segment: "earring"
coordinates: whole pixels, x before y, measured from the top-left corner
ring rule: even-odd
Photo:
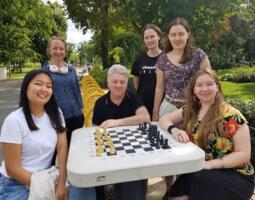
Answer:
[[[215,99],[217,102],[219,99],[219,92],[216,92]]]
[[[193,101],[197,101],[198,100],[196,95],[195,94],[194,92],[193,97]]]

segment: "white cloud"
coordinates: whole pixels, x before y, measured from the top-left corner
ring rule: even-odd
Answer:
[[[67,37],[67,41],[73,43],[77,44],[82,42],[85,41],[89,41],[91,39],[92,35],[91,31],[89,29],[84,36],[84,34],[83,34],[82,30],[76,28],[73,22],[69,19],[68,20],[68,26]]]

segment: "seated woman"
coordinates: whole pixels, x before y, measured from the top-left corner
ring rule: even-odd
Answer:
[[[205,159],[204,168],[200,171],[192,173],[180,175],[173,185],[169,194],[169,198],[175,200],[185,200],[189,199],[200,200],[249,200],[253,194],[254,186],[254,169],[250,162],[251,149],[249,128],[245,119],[239,111],[224,101],[219,80],[214,71],[207,69],[201,69],[192,78],[188,91],[187,101],[186,105],[182,108],[164,116],[159,121],[160,127],[170,132],[177,141],[185,143],[190,140],[205,151]],[[173,125],[181,123],[183,130],[177,128]]]
[[[27,74],[24,79],[21,86],[20,101],[19,108],[8,115],[4,122],[1,130],[0,141],[3,146],[3,156],[4,158],[2,166],[0,168],[0,199],[5,200],[28,200],[30,189],[33,173],[42,171],[50,168],[53,154],[57,146],[59,169],[59,175],[57,179],[56,187],[51,188],[54,193],[55,190],[55,200],[66,199],[66,170],[67,148],[66,135],[64,121],[62,114],[58,108],[53,95],[52,94],[52,81],[50,76],[48,73],[41,70],[34,70]]]

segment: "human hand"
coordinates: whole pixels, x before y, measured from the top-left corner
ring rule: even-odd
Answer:
[[[58,200],[67,200],[67,188],[65,183],[62,183],[58,182],[56,186],[55,193],[55,199]]]
[[[112,127],[115,127],[120,126],[119,120],[111,119],[105,121],[99,126],[105,129]]]
[[[189,142],[189,137],[187,133],[183,130],[177,129],[179,128],[174,127],[171,132],[172,132],[172,136],[179,142],[181,143],[185,143]]]

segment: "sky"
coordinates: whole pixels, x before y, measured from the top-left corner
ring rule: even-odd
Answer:
[[[82,31],[82,30],[76,28],[73,22],[69,19],[67,20],[68,24],[67,37],[67,42],[78,44],[84,41],[89,41],[92,36],[92,34],[90,30],[89,29],[85,35],[84,35]],[[54,2],[56,1],[61,4],[63,4],[63,0],[43,0],[44,2],[51,1],[49,2]]]

